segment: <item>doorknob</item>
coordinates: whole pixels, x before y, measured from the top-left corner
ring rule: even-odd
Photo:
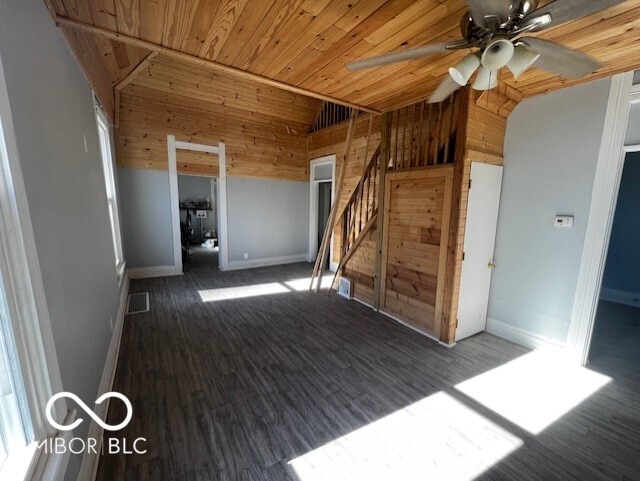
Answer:
[[[490,261],[487,266],[489,269],[493,269],[497,266],[496,265],[494,262]]]

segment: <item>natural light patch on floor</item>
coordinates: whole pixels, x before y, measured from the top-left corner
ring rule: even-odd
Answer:
[[[253,297],[277,294],[290,293],[296,291],[306,291],[309,289],[311,278],[300,278],[286,281],[224,288],[200,290],[198,292],[203,302],[212,302],[225,301]],[[331,285],[333,278],[333,274],[322,277],[321,286],[322,289],[328,289]]]
[[[339,480],[359,481],[428,480],[471,481],[522,445],[522,441],[445,393],[441,392],[422,400],[346,435],[289,462],[294,469],[300,481]]]
[[[612,379],[576,365],[559,354],[546,351],[534,351],[499,367],[458,384],[456,388],[508,420],[533,434],[539,433],[608,383]]]
[[[311,282],[311,278],[309,276],[308,278],[292,279],[294,280],[285,281],[284,284],[296,291],[304,291],[308,290]],[[328,289],[331,285],[334,275],[330,274],[322,277],[321,284],[321,289]]]
[[[203,302],[214,302],[231,300],[252,297],[286,293],[292,291],[278,281],[273,283],[268,283],[244,286],[203,290],[198,291]]]

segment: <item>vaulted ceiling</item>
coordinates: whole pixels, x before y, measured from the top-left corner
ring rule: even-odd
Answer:
[[[151,51],[160,52],[167,59],[190,63],[250,81],[280,87],[319,98],[380,111],[390,110],[429,97],[449,68],[465,51],[353,73],[345,70],[345,62],[363,57],[458,38],[460,19],[466,9],[464,0],[98,0],[46,0],[105,108],[112,112],[116,109],[114,90]],[[501,80],[518,90],[526,97],[581,82],[640,67],[640,0],[628,0],[616,6],[584,18],[545,30],[537,35],[590,54],[604,64],[600,70],[581,80],[563,79],[533,68],[515,81],[506,71]]]

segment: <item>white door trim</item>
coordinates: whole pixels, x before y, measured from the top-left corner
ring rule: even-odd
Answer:
[[[576,290],[566,344],[567,350],[571,357],[582,365],[586,364],[592,335],[606,257],[626,149],[624,145],[630,109],[633,72],[613,76],[611,80],[608,103],[592,192],[591,201]]]
[[[319,246],[317,242],[318,230],[318,203],[319,183],[328,181],[327,179],[317,180],[315,177],[315,167],[322,165],[330,164],[332,168],[331,183],[332,192],[331,193],[331,205],[333,205],[335,198],[335,181],[336,155],[333,154],[311,160],[310,165],[310,186],[309,219],[309,247],[307,261],[314,262],[317,255]],[[330,245],[329,266],[332,271],[337,270],[337,264],[333,260],[333,234]]]
[[[225,144],[221,142],[216,146],[200,144],[176,140],[174,135],[167,135],[169,183],[170,191],[173,248],[174,266],[174,274],[178,275],[183,273],[180,225],[179,197],[178,186],[177,159],[177,150],[187,150],[217,154],[219,158],[218,194],[219,202],[220,221],[218,226],[219,250],[219,269],[224,270],[228,267],[227,219],[226,174],[226,151]]]
[[[226,150],[225,143],[218,143],[219,149],[219,161],[218,196],[219,206],[216,207],[219,213],[218,240],[219,238],[219,266],[220,270],[227,270],[229,262],[228,257],[229,248],[228,243],[228,218],[227,195],[227,182],[226,159]]]
[[[492,273],[490,262],[494,262],[496,240],[503,172],[503,166],[475,161],[472,160],[470,170],[470,185],[468,197],[463,251],[465,255],[461,272],[458,307],[458,324],[455,335],[456,342],[488,329],[487,317]],[[479,251],[488,256],[483,259]]]
[[[183,270],[182,257],[180,223],[179,198],[177,167],[177,149],[175,136],[167,135],[168,157],[169,186],[170,194],[170,211],[172,226],[172,237],[174,265],[174,275],[182,274]]]

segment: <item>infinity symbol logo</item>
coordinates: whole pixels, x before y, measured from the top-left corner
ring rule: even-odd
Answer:
[[[61,425],[54,420],[51,414],[51,410],[56,400],[63,398],[68,398],[74,401],[102,428],[109,431],[117,431],[127,426],[131,419],[133,410],[132,405],[128,398],[122,394],[117,392],[108,392],[100,396],[95,402],[96,405],[100,404],[107,399],[115,397],[123,401],[127,408],[127,414],[124,420],[120,423],[116,425],[110,425],[104,422],[75,394],[68,392],[60,392],[50,398],[46,406],[46,416],[49,423],[55,428],[62,431],[69,431],[77,427],[83,422],[83,418],[79,418],[69,425]]]

